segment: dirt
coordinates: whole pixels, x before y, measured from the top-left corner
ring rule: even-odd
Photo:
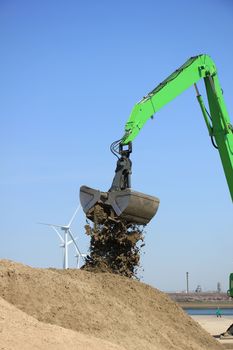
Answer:
[[[33,350],[31,349],[43,350],[47,349],[52,350],[75,350],[79,349],[92,350],[92,349],[99,350],[124,350],[124,348],[116,345],[104,340],[99,339],[90,335],[86,335],[79,332],[66,329],[62,327],[41,322],[25,313],[3,299],[0,297],[0,308],[1,312],[0,317],[0,349],[3,350]]]
[[[106,273],[97,274],[81,270],[36,269],[6,260],[0,260],[0,297],[4,299],[0,303],[0,349],[72,349],[76,348],[90,350],[110,349],[139,350],[212,350],[222,349],[218,342],[207,333],[194,321],[174,302],[165,294],[141,282],[114,274]]]
[[[85,226],[86,234],[90,236],[90,254],[87,256],[85,265],[82,268],[88,271],[97,272],[109,272],[132,278],[139,278],[138,272],[140,265],[140,251],[144,245],[144,234],[143,236],[144,227],[112,216],[106,207],[104,207],[98,204],[93,207],[86,216],[90,218],[94,221]]]

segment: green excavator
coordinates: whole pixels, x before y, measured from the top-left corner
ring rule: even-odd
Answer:
[[[132,151],[132,142],[136,137],[148,119],[153,118],[154,114],[188,88],[194,85],[197,97],[213,146],[218,149],[232,200],[233,202],[233,127],[230,121],[224,100],[222,90],[218,78],[216,66],[210,56],[206,55],[198,55],[190,59],[144,97],[135,105],[125,126],[125,132],[123,137],[119,140],[112,143],[111,150],[118,158],[115,174],[111,187],[108,192],[104,192],[85,186],[80,187],[80,202],[87,217],[95,223],[95,209],[100,206],[112,220],[123,220],[127,222],[138,224],[145,225],[151,220],[158,210],[159,204],[159,199],[153,196],[131,190],[131,165],[130,154]],[[209,108],[209,112],[207,109],[197,87],[197,81],[204,79]]]

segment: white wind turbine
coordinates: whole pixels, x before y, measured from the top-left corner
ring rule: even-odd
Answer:
[[[80,266],[80,258],[84,260],[86,256],[86,254],[82,254],[78,246],[76,241],[77,237],[74,238],[74,236],[70,228],[81,206],[79,205],[76,209],[68,224],[66,225],[61,225],[46,223],[38,223],[44,225],[49,226],[55,231],[61,241],[61,245],[60,245],[64,250],[64,254],[63,267],[64,269],[68,269],[68,247],[72,242],[74,245],[76,253],[75,257],[77,258],[77,268],[81,267]],[[62,236],[58,229],[59,229],[64,232],[64,237],[62,237]],[[68,239],[71,238],[70,240]]]
[[[87,256],[87,254],[82,254],[84,253],[80,254],[78,251],[77,254],[75,256],[77,260],[77,265],[76,265],[79,270],[80,266],[80,258],[84,260]]]

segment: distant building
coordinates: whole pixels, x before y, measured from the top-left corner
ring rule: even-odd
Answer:
[[[221,293],[221,283],[219,281],[217,284],[217,292],[220,293]]]
[[[199,284],[195,290],[196,293],[201,293],[202,291],[202,289],[200,285]]]

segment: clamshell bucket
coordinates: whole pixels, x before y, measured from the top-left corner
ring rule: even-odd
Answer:
[[[83,185],[80,189],[80,202],[87,217],[94,221],[94,209],[97,205],[101,206],[108,215],[114,219],[122,219],[128,222],[142,225],[146,225],[153,217],[156,213],[158,209],[159,203],[159,199],[153,196],[148,195],[128,189],[123,190],[119,191],[101,192],[98,190],[93,189]]]

